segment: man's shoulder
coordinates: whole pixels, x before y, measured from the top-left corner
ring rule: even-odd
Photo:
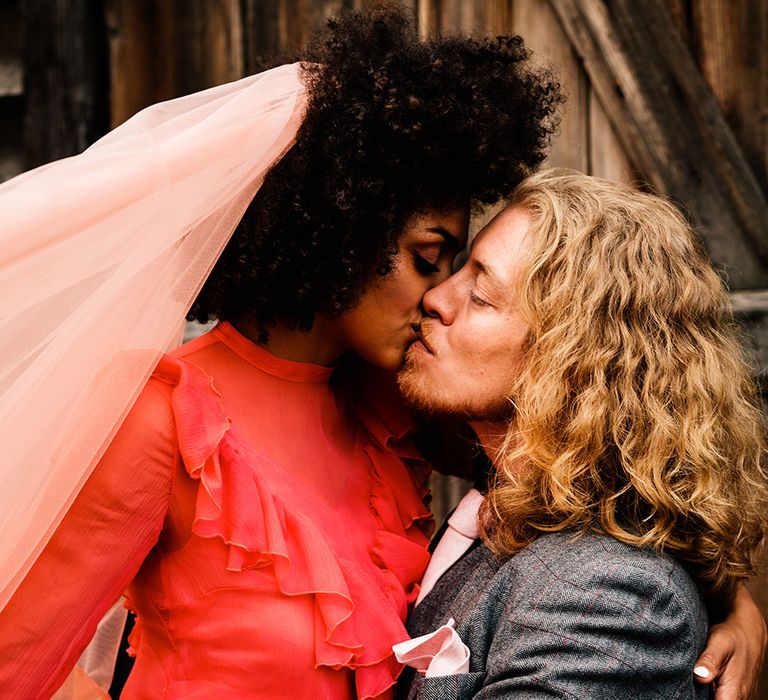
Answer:
[[[663,552],[650,548],[643,548],[620,541],[613,537],[595,532],[565,532],[543,534],[527,547],[502,561],[496,575],[496,579],[514,578],[516,587],[537,586],[542,580],[568,582],[581,584],[597,580],[618,579],[630,586],[651,587],[678,591],[698,600],[699,596],[697,586],[682,564],[675,558]]]
[[[484,545],[477,546],[441,580],[415,611],[412,632],[424,634],[454,617],[458,634],[471,650],[470,669],[492,697],[531,693],[529,697],[706,697],[707,693],[691,681],[691,669],[706,640],[707,615],[696,585],[680,563],[666,554],[639,548],[600,534],[547,533],[513,556],[498,558]]]
[[[564,610],[570,605],[575,611],[589,608],[596,600],[604,608],[618,612],[631,610],[648,624],[671,625],[688,628],[694,638],[706,631],[706,609],[698,587],[681,562],[665,553],[628,544],[603,534],[564,532],[543,535],[525,549],[501,562],[489,591],[495,607],[509,610],[520,609],[524,616],[534,615],[538,607],[546,607],[554,603]]]
[[[675,561],[669,556],[649,548],[641,548],[621,541],[611,536],[594,531],[584,531],[566,530],[561,532],[544,533],[517,554],[507,557],[505,564],[527,557],[555,562],[558,567],[566,570],[573,566],[592,561],[598,556],[603,562],[607,559],[625,561],[645,562],[652,566],[659,566],[667,570]]]
[[[664,553],[627,544],[608,536],[592,533],[545,534],[515,556],[509,558],[499,567],[480,616],[466,627],[487,636],[486,664],[490,680],[506,675],[515,665],[509,649],[524,657],[534,658],[551,665],[550,682],[579,696],[582,672],[600,679],[606,691],[595,692],[594,697],[613,697],[607,688],[635,688],[631,693],[647,687],[648,697],[699,697],[690,675],[697,656],[705,644],[708,625],[706,607],[694,581],[680,562]]]
[[[667,554],[648,548],[642,548],[619,541],[613,537],[595,532],[564,531],[543,534],[530,544],[515,554],[504,558],[499,570],[500,574],[522,568],[542,568],[554,576],[568,578],[580,575],[588,576],[595,571],[605,572],[606,568],[628,566],[645,570],[654,575],[669,576],[672,571],[680,567],[679,563]]]

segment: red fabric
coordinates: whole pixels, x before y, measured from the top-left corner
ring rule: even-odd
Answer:
[[[423,502],[426,467],[406,441],[404,425],[391,425],[397,413],[385,391],[351,392],[352,379],[325,367],[284,361],[267,353],[224,324],[164,358],[110,448],[41,557],[0,618],[0,697],[47,697],[63,681],[107,608],[128,587],[129,604],[139,617],[130,642],[137,661],[122,698],[388,698],[399,669],[390,646],[409,637],[402,624],[428,560],[426,549],[431,521]]]

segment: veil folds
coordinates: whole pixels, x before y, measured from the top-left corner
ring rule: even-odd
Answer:
[[[4,606],[56,528],[125,417],[162,353],[180,343],[185,315],[268,170],[293,143],[307,101],[296,63],[144,109],[81,154],[30,171],[0,185],[0,484],[0,609]]]

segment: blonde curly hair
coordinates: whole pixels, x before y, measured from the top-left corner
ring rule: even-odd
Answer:
[[[596,529],[632,545],[660,549],[683,561],[708,594],[729,596],[738,581],[754,573],[757,551],[763,540],[767,498],[762,419],[725,288],[680,212],[661,197],[572,171],[550,170],[529,177],[515,192],[510,205],[525,208],[531,220],[532,258],[518,281],[520,307],[530,326],[523,369],[510,394],[515,410],[481,516],[483,538],[497,554],[509,554],[527,545],[543,532]]]

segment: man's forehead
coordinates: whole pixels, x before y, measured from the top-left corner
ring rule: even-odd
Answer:
[[[527,229],[528,223],[528,212],[520,206],[508,204],[492,217],[489,222],[478,231],[472,239],[470,243],[470,249],[474,247],[476,243],[490,235],[494,238],[499,233],[503,236],[514,236],[517,229],[521,227]]]
[[[471,251],[479,255],[488,250],[487,254],[517,257],[517,253],[528,249],[529,243],[527,236],[530,222],[528,214],[525,210],[519,207],[506,207],[479,231],[472,242]]]
[[[529,251],[530,242],[528,235],[529,221],[527,213],[521,208],[507,207],[479,232],[473,241],[469,261],[478,273],[487,274],[506,284],[510,284],[520,264]]]

